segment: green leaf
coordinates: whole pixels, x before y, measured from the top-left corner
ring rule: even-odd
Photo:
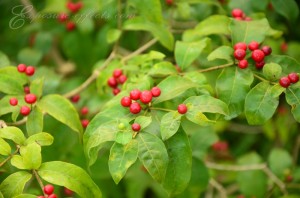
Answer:
[[[25,146],[21,146],[20,149],[20,155],[14,155],[11,160],[11,164],[19,169],[26,169],[31,170],[35,169],[35,170],[39,168],[41,164],[42,160],[41,151],[41,146],[34,142]]]
[[[172,99],[180,95],[186,91],[187,90],[193,87],[197,87],[197,84],[194,83],[186,79],[179,76],[169,76],[158,84],[157,86],[161,89],[161,95],[157,98],[153,100],[153,104],[158,104],[158,103]]]
[[[267,82],[262,82],[258,84],[248,93],[248,94],[245,101],[245,113],[247,120],[250,125],[259,125],[263,124],[272,117],[276,110],[279,103],[279,95],[285,90],[278,84],[273,86],[271,85]]]
[[[9,144],[4,140],[1,138],[0,139],[0,155],[2,155],[6,156],[11,154],[11,148]]]
[[[283,16],[290,21],[294,22],[298,17],[299,15],[299,8],[295,0],[271,0],[272,5],[276,12],[277,12]]]
[[[285,95],[287,103],[292,107],[291,111],[293,115],[293,116],[297,122],[300,122],[300,91],[298,86],[291,86],[287,88],[286,91]]]
[[[208,44],[210,41],[210,39],[208,38],[203,38],[202,40],[195,42],[186,42],[178,41],[176,42],[175,51],[175,56],[176,62],[181,69],[184,70],[194,62]]]
[[[3,67],[9,66],[10,65],[10,61],[6,54],[4,54],[4,53],[0,51],[0,68]]]
[[[182,115],[180,114],[176,111],[172,112],[170,112],[164,115],[161,120],[160,129],[161,135],[163,140],[166,140],[173,136],[178,130],[180,126],[181,120]]]
[[[148,74],[153,77],[165,77],[170,75],[177,74],[177,71],[175,67],[172,63],[168,62],[160,62],[156,64],[155,64],[150,70]]]
[[[43,114],[39,107],[35,106],[31,111],[29,115],[26,123],[26,127],[28,135],[32,135],[43,131]]]
[[[107,33],[107,42],[109,43],[113,43],[117,41],[120,37],[122,33],[119,29],[110,29]]]
[[[194,41],[206,36],[213,34],[222,34],[229,35],[230,33],[228,27],[230,23],[230,18],[224,15],[213,15],[200,22],[194,29],[185,31],[183,35],[183,41]]]
[[[35,36],[34,45],[34,49],[43,53],[44,54],[48,53],[51,49],[53,44],[53,37],[51,33],[49,32],[38,32]]]
[[[108,163],[109,167],[109,170],[115,183],[118,184],[120,181],[124,176],[131,165],[134,164],[137,159],[138,155],[138,143],[135,139],[131,139],[133,140],[126,145],[124,145],[116,143],[111,147],[109,159]]]
[[[26,184],[32,177],[32,175],[27,172],[23,171],[18,171],[20,172],[16,172],[10,175],[4,180],[3,181],[0,186],[0,190],[4,197],[11,198],[15,196],[20,195],[23,191],[24,188]]]
[[[234,51],[232,47],[226,46],[221,46],[219,47],[212,52],[211,52],[207,58],[208,61],[212,61],[218,59],[223,59],[228,61],[229,62],[233,62],[233,56],[232,56]]]
[[[38,65],[41,60],[42,60],[43,56],[42,52],[38,50],[32,48],[26,47],[19,51],[18,56],[18,61],[27,65]]]
[[[21,94],[19,95],[24,94],[24,92],[23,85],[27,83],[27,77],[17,71],[16,67],[7,67],[3,68],[0,68],[0,92],[2,92],[8,94],[16,95]]]
[[[93,181],[89,175],[81,168],[72,164],[64,162],[58,161],[53,161],[51,162],[47,162],[42,164],[38,171],[38,173],[42,179],[48,182],[56,185],[63,186],[77,193],[81,197],[94,197],[101,198],[102,194],[97,185]]]
[[[150,116],[151,117],[143,116],[139,116],[135,119],[135,123],[137,123],[141,125],[141,129],[143,129],[150,125],[152,121],[152,117]]]
[[[60,95],[56,95],[54,94],[52,95],[48,95],[42,98],[37,104],[38,107],[43,111],[47,113],[56,119],[64,124],[65,124],[75,131],[79,133],[81,139],[83,130],[79,117],[79,116],[76,110],[70,101]]]
[[[182,129],[173,136],[165,142],[169,157],[169,161],[167,170],[165,178],[163,181],[163,185],[164,189],[168,192],[169,196],[173,196],[178,194],[184,191],[187,186],[189,182],[191,177],[192,159],[192,154],[190,146],[188,137],[187,136]]]
[[[247,197],[252,197],[254,196],[258,198],[262,198],[265,197],[267,188],[267,178],[265,174],[260,170],[255,170],[253,171],[244,171],[238,172],[237,177],[237,182],[240,188],[241,193]],[[259,156],[255,153],[252,153],[245,155],[238,159],[238,164],[240,165],[244,165],[248,166],[249,165],[253,165],[261,163],[262,161],[261,157]]]
[[[48,133],[42,132],[38,132],[40,133],[37,133],[33,135],[32,135],[25,141],[25,145],[28,145],[35,142],[41,146],[48,146],[52,144],[54,140],[53,136]]]
[[[43,93],[44,79],[45,78],[38,78],[34,80],[30,83],[30,92],[36,95],[38,99],[39,98],[41,97]]]
[[[168,158],[168,154],[165,146],[161,140],[156,136],[152,134],[144,132],[142,132],[137,135],[138,145],[139,143],[138,156],[139,158],[142,163],[154,180],[158,182],[162,182],[165,176],[168,164],[169,159]]]
[[[261,43],[265,38],[268,34],[268,32],[270,28],[269,24],[266,18],[259,20],[247,21],[231,20],[230,26],[229,26],[231,33],[232,40],[233,44],[240,42],[250,43],[251,41],[255,41]]]
[[[295,72],[300,73],[300,64],[295,58],[285,55],[269,55],[271,56],[267,56],[265,59],[266,62],[271,62],[279,64],[282,68],[283,75],[288,75],[290,73]]]
[[[21,145],[23,144],[26,139],[23,133],[19,128],[15,127],[9,126],[10,127],[0,128],[0,137],[2,137],[4,139],[9,139],[16,143],[16,144]]]
[[[270,168],[274,174],[276,174],[280,179],[284,179],[285,173],[285,171],[291,168],[293,164],[293,160],[289,153],[286,150],[278,148],[273,148],[268,158],[268,161]]]
[[[118,143],[124,145],[128,144],[132,139],[132,130],[128,129],[126,130],[122,130],[117,132],[115,140],[117,144]]]
[[[66,12],[67,10],[66,6],[67,0],[48,0],[46,1],[45,10],[44,8],[43,12],[48,13],[57,13]]]
[[[235,68],[229,68],[223,69],[223,70],[217,79],[216,85],[216,89],[218,96],[219,99],[225,102],[228,106],[229,112],[227,117],[225,118],[230,119],[236,117],[242,113],[244,109],[244,105],[245,99],[250,89],[250,85],[251,85],[254,79],[252,72],[247,69],[246,70],[242,70],[237,67],[233,67]]]
[[[13,197],[16,198],[36,198],[37,196],[36,195],[28,194],[20,194],[20,195]]]

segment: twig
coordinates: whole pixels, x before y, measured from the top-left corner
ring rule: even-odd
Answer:
[[[8,126],[7,125],[3,120],[0,120],[0,128],[4,128]]]
[[[234,65],[234,63],[226,63],[228,64],[220,65],[216,66],[205,69],[198,70],[196,71],[202,73],[211,71],[225,68],[229,67]]]
[[[265,174],[279,187],[283,194],[287,194],[286,187],[284,183],[267,167],[263,168],[265,169],[262,169]]]
[[[29,17],[32,19],[34,19],[37,13],[34,7],[30,1],[31,0],[21,0],[21,4],[22,3],[29,14]]]
[[[150,110],[157,110],[170,112],[176,111],[174,110],[168,109],[155,107],[151,107]]]
[[[247,165],[242,166],[238,165],[226,165],[218,164],[211,162],[206,161],[205,164],[208,168],[217,170],[228,171],[243,171],[258,170],[262,170],[266,168],[267,167],[266,164]]]
[[[7,162],[16,154],[19,152],[19,146],[17,146],[17,149],[13,152],[15,153],[13,153],[3,161],[0,163],[0,167],[1,167]]]
[[[32,171],[40,186],[45,197],[48,196],[44,193],[44,189],[43,191],[44,187],[43,183],[36,170],[32,170]]]
[[[211,178],[209,182],[209,184],[215,188],[219,193],[220,196],[218,197],[223,198],[227,198],[226,189],[225,191],[224,187],[215,180],[212,178]]]
[[[256,74],[253,74],[255,78],[256,78],[264,82],[268,82],[275,85],[276,84],[278,84],[273,82],[272,82]]]

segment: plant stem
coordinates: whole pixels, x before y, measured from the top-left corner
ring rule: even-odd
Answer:
[[[170,112],[176,111],[174,110],[168,109],[155,107],[151,107],[150,110],[157,110]]]
[[[234,65],[234,63],[229,63],[225,64],[212,67],[205,69],[198,70],[196,71],[202,73],[216,70],[226,68]]]
[[[273,82],[272,82],[256,74],[253,74],[255,78],[256,78],[262,81],[267,82],[268,82],[275,85],[276,84],[278,84]]]
[[[17,149],[13,152],[15,153],[13,153],[3,161],[0,163],[0,167],[1,167],[7,162],[16,154],[19,152],[19,148],[17,145]]]
[[[217,170],[228,171],[242,171],[259,170],[264,170],[262,169],[266,168],[266,164],[247,165],[243,166],[237,165],[230,165],[214,164],[216,163],[206,161],[205,164],[208,168]]]
[[[225,191],[224,187],[215,180],[212,178],[211,178],[209,182],[210,185],[214,187],[218,191],[220,196],[218,197],[223,198],[227,198],[226,189]]]
[[[48,195],[45,194],[43,188],[44,190],[44,186],[43,183],[36,170],[32,170],[33,173],[40,186],[40,188],[41,188],[44,195],[45,197]]]
[[[278,186],[284,195],[287,194],[286,187],[284,183],[267,167],[266,166],[263,170],[264,173]]]

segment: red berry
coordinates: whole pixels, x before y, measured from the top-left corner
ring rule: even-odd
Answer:
[[[246,54],[246,51],[242,49],[238,49],[234,51],[234,56],[237,60],[241,60],[245,58]]]
[[[151,90],[151,92],[153,97],[156,97],[160,96],[161,92],[160,88],[158,87],[153,87]]]
[[[262,61],[260,62],[256,62],[255,65],[257,69],[262,69],[264,67],[265,63],[266,62]]]
[[[245,60],[240,60],[238,64],[239,68],[244,69],[248,67],[248,61],[244,59]]]
[[[130,98],[133,100],[139,100],[140,99],[141,91],[137,89],[133,90],[130,92]]]
[[[140,124],[136,123],[133,123],[132,126],[132,130],[135,131],[140,131],[141,128]]]
[[[74,95],[71,99],[71,100],[73,103],[77,103],[80,99],[80,95]]]
[[[35,68],[33,66],[29,66],[25,68],[27,69],[25,71],[26,75],[31,76],[35,73]]]
[[[57,198],[57,195],[56,194],[52,194],[47,197],[49,198]]]
[[[81,123],[84,128],[86,128],[88,126],[89,122],[90,121],[86,119],[82,119],[84,120],[81,120]]]
[[[70,21],[66,24],[66,27],[67,31],[72,31],[76,28],[76,24],[74,22]]]
[[[141,92],[140,99],[141,102],[145,104],[147,104],[152,101],[152,95],[151,91],[146,90],[146,91]]]
[[[30,90],[29,86],[25,86],[24,88],[24,92],[25,94],[29,94],[30,92]]]
[[[81,114],[84,115],[88,114],[89,110],[88,107],[82,107],[81,110]]]
[[[75,13],[79,11],[82,7],[83,6],[82,2],[74,3],[72,2],[68,2],[67,4],[67,8],[73,13]]]
[[[264,60],[265,55],[263,51],[258,49],[259,50],[254,50],[252,53],[252,59],[256,62],[260,62]]]
[[[21,73],[25,72],[26,70],[26,65],[24,64],[20,64],[17,66],[17,70]]]
[[[117,95],[122,91],[118,88],[114,88],[116,89],[113,89],[113,95]]]
[[[291,83],[289,78],[287,77],[282,77],[279,81],[280,85],[285,88],[287,88],[290,84]]]
[[[263,51],[265,55],[266,56],[270,55],[272,52],[272,48],[268,46],[264,46],[260,49]]]
[[[294,179],[292,175],[288,175],[285,177],[285,181],[289,183],[293,181],[293,179]]]
[[[234,50],[241,49],[242,49],[246,51],[247,49],[247,47],[246,43],[242,42],[238,42],[240,43],[236,43],[234,46]]]
[[[64,194],[67,196],[72,196],[73,195],[73,191],[65,187],[64,190]]]
[[[115,78],[119,78],[122,74],[122,70],[120,69],[115,69],[113,72],[113,77]]]
[[[231,13],[234,18],[239,17],[243,18],[242,17],[244,16],[244,12],[240,9],[236,8],[237,9],[233,9]]]
[[[58,16],[58,21],[62,23],[68,20],[68,15],[65,13],[60,13]]]
[[[173,4],[173,0],[166,0],[166,4],[170,6]]]
[[[131,104],[130,107],[130,112],[133,114],[137,114],[141,111],[141,107],[139,103],[135,102]]]
[[[11,106],[15,106],[18,105],[18,99],[16,98],[11,98],[10,101],[9,101]]]
[[[188,110],[186,105],[185,104],[181,104],[177,106],[179,107],[177,109],[180,114],[185,114],[187,111]]]
[[[297,83],[299,80],[299,75],[296,73],[290,73],[288,76],[289,79],[291,83]]]
[[[45,194],[50,195],[54,192],[54,186],[50,184],[48,184],[44,186],[44,190],[43,188]]]
[[[253,51],[259,48],[259,43],[255,41],[251,41],[253,42],[250,42],[248,46],[249,50]]]
[[[224,141],[219,141],[217,142],[212,145],[212,149],[215,151],[224,151],[228,150],[228,143]]]
[[[26,103],[31,104],[35,103],[37,99],[36,95],[32,94],[28,94],[26,95],[25,95],[24,99]]]
[[[287,51],[288,49],[288,44],[285,42],[283,42],[280,47],[280,48],[283,53]]]
[[[114,77],[110,77],[107,82],[108,85],[113,88],[117,87],[118,83],[116,79]]]
[[[26,106],[22,106],[20,110],[20,113],[24,116],[30,115],[29,114],[31,110],[30,107]]]
[[[126,96],[122,98],[121,101],[121,105],[124,107],[129,107],[131,105],[132,101],[130,97]]]
[[[126,82],[127,78],[125,75],[121,75],[118,79],[118,81],[120,84],[124,84]]]

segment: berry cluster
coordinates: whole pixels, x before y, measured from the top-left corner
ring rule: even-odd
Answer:
[[[244,69],[248,67],[248,61],[246,58],[245,60],[247,48],[251,51],[252,51],[251,56],[254,61],[255,61],[255,65],[257,69],[262,69],[265,64],[264,59],[264,58],[272,53],[272,51],[271,47],[267,46],[263,46],[260,50],[259,47],[260,47],[258,42],[254,41],[252,41],[247,45],[246,43],[242,42],[236,43],[234,46],[234,55],[235,59],[239,60],[238,66],[242,69]]]
[[[65,23],[66,28],[68,31],[72,31],[76,28],[76,24],[73,21],[69,20],[69,15],[65,13],[60,13],[58,16],[58,21],[61,23]],[[77,12],[83,7],[83,3],[81,2],[73,3],[75,2],[68,1],[66,5],[66,6],[71,13],[74,14]]]
[[[127,78],[127,76],[122,73],[124,72],[120,69],[115,69],[113,72],[112,78],[111,76],[107,81],[108,86],[110,86],[113,90],[113,94],[116,95],[121,91],[118,87],[119,84],[124,84],[126,82]]]
[[[281,77],[279,81],[279,83],[282,87],[286,88],[290,86],[291,83],[297,83],[299,80],[299,75],[296,73],[292,73],[288,74],[288,76]]]
[[[233,9],[231,13],[233,17],[237,20],[251,21],[252,19],[250,17],[246,16],[246,15],[241,9],[235,8],[237,9]]]
[[[45,188],[43,190],[46,195],[48,195],[47,198],[57,198],[57,195],[52,193],[55,191],[54,190],[54,186],[50,184],[47,185],[43,187]],[[46,198],[43,196],[38,196],[38,198]]]
[[[154,87],[149,91],[150,90],[141,91],[137,89],[135,89],[130,92],[130,96],[126,96],[122,98],[120,102],[123,107],[129,107],[130,112],[133,114],[137,114],[142,110],[142,106],[138,101],[139,99],[141,103],[145,104],[149,104],[152,100],[153,97],[157,97],[160,96],[161,92],[160,88],[158,87]]]
[[[24,99],[26,103],[31,105],[35,103],[37,99],[36,95],[30,93],[25,95]],[[31,108],[25,105],[20,108],[20,113],[24,116],[26,116],[30,114],[31,110]],[[9,102],[11,106],[17,106],[18,104],[18,99],[16,98],[11,98]]]
[[[32,66],[27,66],[24,64],[19,64],[17,67],[18,72],[23,73],[24,73],[28,76],[30,76],[34,75],[35,71],[35,68]]]

